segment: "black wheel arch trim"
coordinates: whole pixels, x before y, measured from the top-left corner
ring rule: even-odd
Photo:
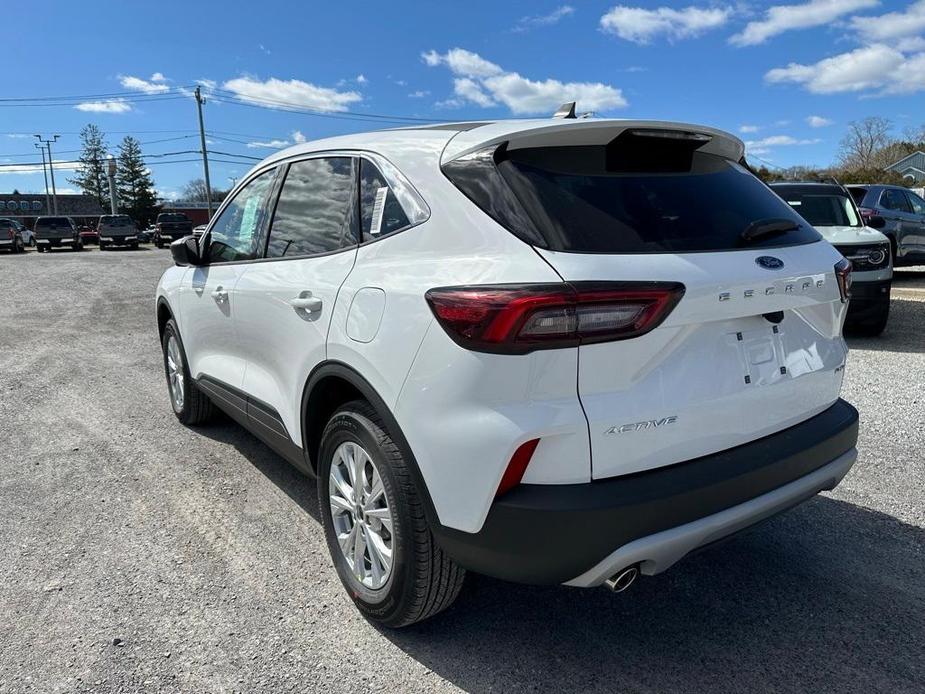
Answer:
[[[302,443],[306,458],[315,471],[319,461],[314,460],[315,452],[310,449],[307,424],[309,416],[308,406],[312,393],[321,381],[330,376],[342,379],[354,387],[370,404],[381,417],[388,433],[404,457],[412,476],[417,492],[423,503],[426,517],[431,528],[435,529],[440,526],[439,519],[427,486],[411,448],[390,408],[372,385],[355,369],[343,362],[332,360],[320,363],[313,369],[306,382],[303,392],[301,408],[302,436]]]

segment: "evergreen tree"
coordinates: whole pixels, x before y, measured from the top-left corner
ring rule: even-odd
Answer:
[[[85,194],[90,195],[97,199],[101,207],[106,210],[110,209],[109,190],[107,171],[107,147],[103,133],[95,124],[87,124],[80,132],[81,145],[80,164],[76,169],[74,177],[67,180],[78,187]]]
[[[126,136],[119,146],[117,161],[116,185],[120,212],[131,216],[137,225],[142,229],[152,221],[158,212],[156,195],[152,178],[144,163],[139,141],[130,136]]]

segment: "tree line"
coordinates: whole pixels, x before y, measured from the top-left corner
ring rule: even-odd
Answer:
[[[906,131],[901,138],[892,136],[893,124],[889,119],[881,117],[869,117],[849,123],[847,132],[840,142],[835,164],[828,167],[795,166],[787,168],[771,169],[764,165],[753,169],[758,176],[767,182],[786,180],[823,180],[833,178],[843,184],[865,183],[910,186],[915,185],[897,172],[885,170],[887,166],[917,151],[925,151],[925,125]]]

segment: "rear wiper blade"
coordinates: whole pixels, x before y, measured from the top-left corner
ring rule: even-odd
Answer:
[[[778,218],[768,218],[754,221],[748,225],[740,235],[741,239],[750,243],[766,236],[778,234],[796,230],[802,227],[802,225],[790,219]]]

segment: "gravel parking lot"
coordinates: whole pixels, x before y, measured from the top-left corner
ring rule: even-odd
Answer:
[[[315,500],[315,486],[230,421],[194,431],[177,424],[165,388],[153,311],[153,287],[170,260],[168,250],[141,250],[0,256],[4,300],[0,301],[0,466],[0,692],[159,691],[231,692],[468,690],[473,691],[919,691],[925,687],[925,274],[901,269],[890,324],[881,338],[852,340],[844,396],[861,411],[860,460],[840,488],[616,595],[600,590],[523,587],[472,575],[455,607],[432,621],[400,632],[381,632],[365,622],[348,601],[329,562]]]

